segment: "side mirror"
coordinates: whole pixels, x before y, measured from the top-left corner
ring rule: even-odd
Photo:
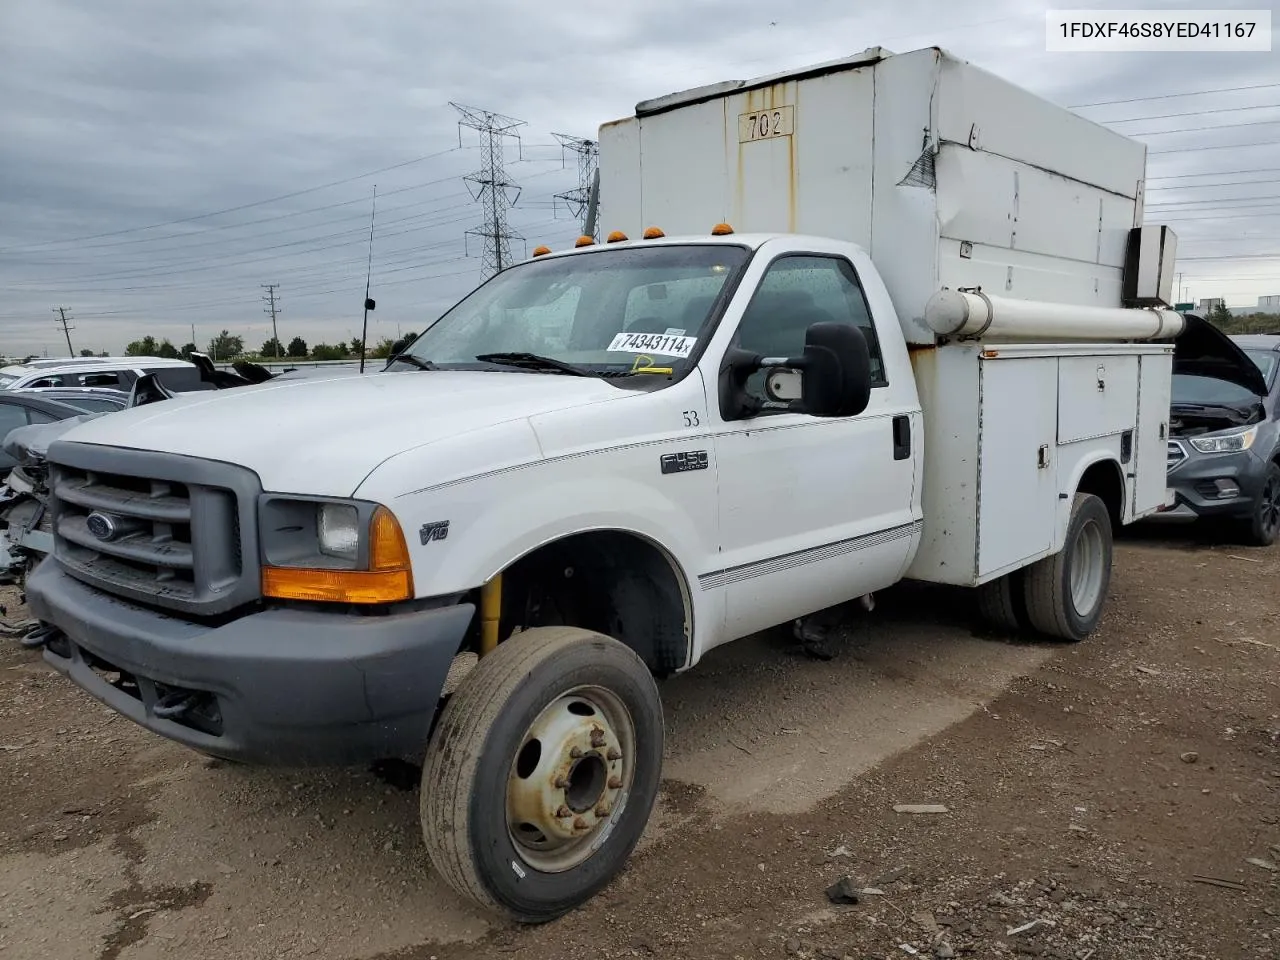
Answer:
[[[869,404],[871,387],[870,352],[863,332],[854,325],[823,322],[808,327],[803,355],[796,358],[761,358],[760,367],[769,368],[765,383],[766,393],[770,400],[789,403],[796,411],[819,417],[837,417],[854,416],[864,411]]]

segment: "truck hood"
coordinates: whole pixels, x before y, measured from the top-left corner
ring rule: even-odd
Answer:
[[[258,473],[265,490],[318,495],[349,496],[382,461],[412,449],[507,422],[572,407],[636,396],[599,379],[524,372],[456,371],[412,371],[316,381],[274,382],[231,390],[190,394],[98,417],[79,424],[60,437],[50,450],[56,460],[57,443],[97,444],[178,454],[242,465]]]
[[[1253,393],[1261,400],[1268,394],[1267,384],[1257,365],[1224,333],[1203,318],[1193,314],[1184,314],[1184,331],[1176,338],[1173,366],[1173,373],[1215,378],[1233,383]]]

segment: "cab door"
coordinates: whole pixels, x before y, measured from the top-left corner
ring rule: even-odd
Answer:
[[[920,528],[913,511],[917,450],[923,428],[913,390],[893,390],[867,297],[852,260],[838,254],[786,252],[770,260],[755,288],[730,345],[771,357],[800,355],[809,325],[823,320],[854,324],[862,328],[872,352],[873,389],[867,410],[853,417],[822,418],[766,406],[757,416],[728,420],[713,402],[708,412],[715,420],[722,567],[703,578],[703,587],[726,590],[726,638],[738,637],[888,586],[900,577]],[[767,404],[760,372],[748,381],[748,391]],[[898,369],[911,376],[905,363]]]

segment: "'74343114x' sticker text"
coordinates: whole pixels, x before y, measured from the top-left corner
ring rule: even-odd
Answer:
[[[691,353],[697,337],[650,333],[633,333],[623,332],[616,335],[608,347],[608,351],[654,354],[664,356],[688,357]]]

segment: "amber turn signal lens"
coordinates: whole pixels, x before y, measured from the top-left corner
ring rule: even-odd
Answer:
[[[411,575],[408,570],[380,572],[362,571],[350,571],[264,567],[262,575],[262,591],[265,596],[281,599],[362,604],[389,603],[411,599],[413,594]]]
[[[384,507],[378,506],[374,512],[369,529],[369,570],[338,570],[263,566],[261,582],[263,596],[281,599],[362,604],[389,603],[411,599],[414,594],[409,553],[402,531],[393,514]]]

